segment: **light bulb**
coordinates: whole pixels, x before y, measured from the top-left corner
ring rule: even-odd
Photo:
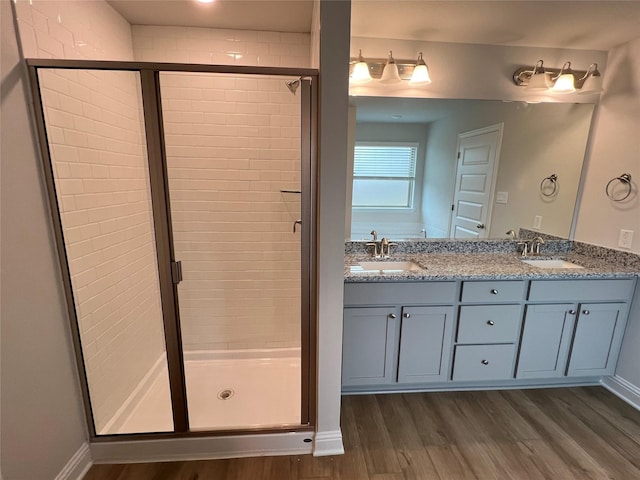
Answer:
[[[381,75],[380,83],[392,84],[401,82],[397,65],[392,55],[392,53],[390,50],[387,62],[383,70],[382,77]]]
[[[370,73],[368,64],[363,60],[361,49],[359,52],[358,62],[354,65],[350,81],[356,84],[362,84],[370,82],[372,79]]]
[[[431,81],[428,68],[424,61],[422,57],[422,52],[419,52],[418,60],[412,74],[412,76],[408,83],[413,86],[427,85],[431,83]]]

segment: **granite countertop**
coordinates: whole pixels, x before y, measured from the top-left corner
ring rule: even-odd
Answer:
[[[489,279],[507,280],[516,279],[553,279],[606,278],[629,278],[640,274],[640,268],[636,265],[627,265],[606,259],[569,252],[564,254],[531,256],[527,259],[560,259],[567,260],[584,267],[579,269],[545,269],[522,263],[520,254],[510,253],[399,253],[388,259],[376,259],[364,254],[345,254],[345,267],[344,274],[345,282],[415,281],[428,280],[461,280],[470,279],[474,280]],[[353,273],[350,267],[362,262],[372,261],[382,262],[389,261],[412,261],[420,266],[423,270],[386,273],[375,271],[364,273]]]

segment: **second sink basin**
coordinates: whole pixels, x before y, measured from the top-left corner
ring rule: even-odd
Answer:
[[[412,271],[418,271],[423,269],[419,265],[411,261],[381,261],[377,262],[374,261],[370,262],[360,262],[356,265],[350,267],[351,273],[376,273],[380,272],[385,273],[394,273]]]
[[[560,259],[530,259],[528,260],[521,260],[527,264],[538,268],[555,269],[580,269],[585,267],[568,261]]]

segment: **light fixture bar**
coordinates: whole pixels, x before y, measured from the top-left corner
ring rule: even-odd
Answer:
[[[534,66],[523,66],[516,70],[513,75],[513,80],[515,85],[523,87],[527,86],[535,68]],[[571,69],[575,77],[575,86],[576,90],[580,90],[582,87],[586,79],[587,70],[575,70]],[[547,74],[549,74],[554,78],[558,76],[562,69],[560,68],[550,68],[545,65],[544,67]]]
[[[417,62],[415,59],[411,60],[405,59],[400,60],[395,58],[395,63],[397,66],[399,75],[402,80],[410,80]],[[369,67],[369,71],[372,78],[376,79],[380,79],[384,68],[387,62],[388,58],[380,59],[381,58],[371,59],[366,58],[366,61]],[[351,57],[349,65],[349,75],[351,76],[355,64],[358,63],[358,57]]]

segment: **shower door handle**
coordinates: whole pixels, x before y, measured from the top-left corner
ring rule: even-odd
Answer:
[[[171,270],[172,280],[173,284],[177,285],[178,284],[183,280],[182,271],[181,261],[173,262],[172,260],[171,265]]]
[[[302,220],[297,220],[293,222],[293,233],[295,233],[297,232],[296,225],[298,225],[302,226]]]

